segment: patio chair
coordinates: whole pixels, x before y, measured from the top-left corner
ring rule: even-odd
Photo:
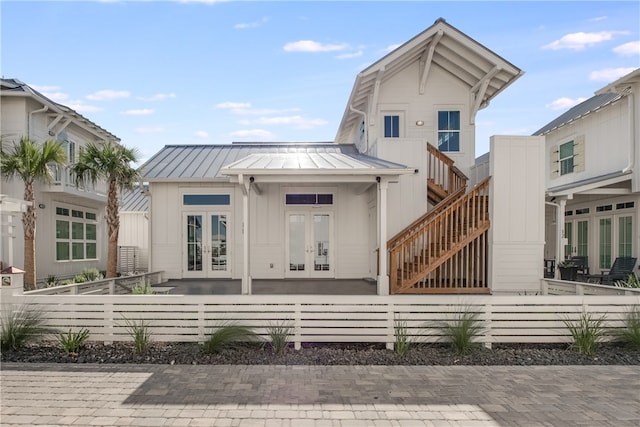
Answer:
[[[584,280],[589,274],[588,256],[574,256],[569,259],[577,266],[577,279],[580,280],[580,279]]]
[[[629,275],[633,273],[633,269],[638,258],[632,257],[617,257],[615,260],[610,270],[606,273],[602,272],[602,274],[596,275],[587,275],[586,277],[588,282],[610,285],[614,284],[617,281],[627,279]]]

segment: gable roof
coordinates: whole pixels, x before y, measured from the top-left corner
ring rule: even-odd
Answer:
[[[362,115],[355,110],[363,111],[367,107],[369,97],[375,92],[375,87],[417,61],[421,61],[422,85],[427,81],[429,67],[437,66],[443,69],[468,86],[475,95],[479,97],[475,109],[485,108],[491,100],[523,74],[523,71],[447,23],[443,18],[439,18],[433,25],[362,71],[357,76],[336,137],[336,142],[348,142],[349,133],[356,123],[362,121]]]
[[[0,81],[0,91],[2,96],[15,96],[30,97],[36,100],[45,106],[49,107],[52,113],[60,113],[65,114],[76,120],[82,126],[96,134],[100,134],[103,138],[113,140],[119,143],[122,140],[113,134],[65,105],[57,103],[25,83],[17,79],[6,79],[2,78]]]
[[[605,93],[596,95],[573,107],[532,134],[538,136],[545,135],[552,131],[569,124],[576,120],[600,109],[622,98],[623,95],[618,93]]]
[[[353,144],[318,143],[234,143],[219,145],[167,145],[143,165],[141,174],[146,181],[203,180],[230,181],[223,168],[233,166],[234,170],[226,169],[227,173],[236,174],[246,168],[253,170],[273,171],[277,170],[281,173],[287,171],[300,173],[304,171],[330,173],[347,170],[390,171],[407,170],[406,166],[386,161],[359,153]],[[284,159],[288,159],[288,163],[284,166]]]

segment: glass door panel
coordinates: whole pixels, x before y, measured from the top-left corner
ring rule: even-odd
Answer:
[[[217,215],[215,214],[210,216],[211,222],[211,271],[227,271],[227,215]]]
[[[289,271],[305,271],[306,265],[306,226],[305,224],[306,214],[289,214]]]
[[[612,262],[612,222],[611,218],[601,218],[599,221],[599,269],[610,269]]]
[[[202,258],[203,255],[202,248],[203,250],[202,215],[186,215],[186,262],[188,271],[202,271],[203,267]]]
[[[587,219],[582,221],[577,221],[577,256],[588,256],[588,235],[589,227]]]
[[[327,214],[313,214],[313,228],[314,250],[312,251],[314,255],[314,271],[331,271],[330,264],[330,216]]]
[[[633,216],[622,216],[618,218],[618,257],[631,257],[633,253],[633,247],[632,220]]]

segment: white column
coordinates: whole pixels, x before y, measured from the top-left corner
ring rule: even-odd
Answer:
[[[557,236],[556,240],[557,244],[556,253],[556,260],[555,277],[557,280],[560,276],[558,266],[560,262],[564,261],[564,246],[568,243],[565,234],[565,221],[566,199],[559,199],[558,202],[557,216],[556,220],[557,228],[556,232]]]
[[[250,242],[249,235],[250,237],[249,218],[249,200],[250,182],[245,180],[240,174],[239,179],[243,195],[243,221],[242,225],[243,239],[243,263],[242,286],[242,295],[250,295],[252,291],[250,271]]]
[[[380,180],[378,186],[378,213],[379,223],[378,221],[379,231],[378,233],[379,239],[378,245],[379,249],[379,274],[377,278],[377,295],[389,295],[389,278],[387,270],[387,265],[388,263],[387,256],[387,198],[388,182]]]

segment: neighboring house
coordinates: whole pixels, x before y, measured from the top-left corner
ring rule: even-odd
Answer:
[[[166,278],[242,278],[242,294],[251,293],[252,278],[376,278],[379,293],[491,293],[540,289],[544,241],[544,214],[543,137],[497,137],[491,140],[492,153],[481,169],[475,163],[475,120],[477,112],[522,74],[521,70],[440,19],[430,27],[358,74],[334,142],[322,143],[236,143],[229,145],[167,145],[143,166],[143,179],[149,183],[150,211],[150,270],[163,270]],[[467,182],[473,171],[474,182]]]
[[[638,227],[640,220],[640,68],[596,92],[595,96],[572,108],[539,130],[534,134],[544,136],[546,141],[546,186],[547,206],[545,258],[561,260],[571,256],[587,257],[590,273],[597,274],[610,268],[616,257],[629,256],[637,258],[640,245],[640,233]]]
[[[67,168],[57,166],[54,170],[54,181],[49,185],[38,183],[34,192],[37,208],[36,259],[37,275],[40,280],[49,275],[65,277],[80,273],[84,268],[94,267],[103,270],[106,265],[107,237],[104,222],[106,199],[106,185],[100,185],[77,188]],[[67,163],[72,163],[77,157],[81,148],[88,143],[110,140],[120,142],[117,137],[66,106],[56,103],[24,83],[14,79],[2,79],[0,96],[1,110],[1,120],[0,125],[3,148],[8,148],[24,136],[39,143],[49,139],[61,141],[67,155]],[[24,247],[21,213],[3,214],[0,256],[6,265],[12,257],[12,263],[19,267],[23,265]],[[0,195],[22,201],[24,190],[23,183],[18,178],[9,181],[3,180],[0,184]],[[12,223],[11,230],[6,227],[10,215]]]

